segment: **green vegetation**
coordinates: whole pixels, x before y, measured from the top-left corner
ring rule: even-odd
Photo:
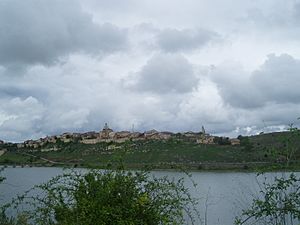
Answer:
[[[293,225],[296,220],[299,221],[300,219],[300,179],[296,175],[292,173],[289,177],[285,178],[286,177],[276,178],[274,183],[269,183],[265,181],[262,185],[261,196],[263,197],[253,199],[253,202],[250,208],[243,211],[242,215],[234,221],[237,225],[248,224],[259,224],[282,225],[286,225],[288,224]]]
[[[271,168],[279,170],[299,169],[300,149],[300,130],[292,128],[287,132],[264,134],[248,137],[239,136],[241,143],[238,147],[229,145],[226,139],[216,139],[217,145],[208,145],[198,144],[192,141],[174,138],[164,141],[158,140],[117,143],[101,143],[88,145],[79,143],[67,143],[49,144],[42,149],[34,150],[28,149],[17,150],[13,147],[1,157],[2,163],[28,163],[34,165],[73,165],[91,167],[101,167],[110,166],[107,171],[91,170],[84,174],[72,173],[57,176],[45,184],[39,185],[15,199],[12,203],[2,207],[0,214],[0,225],[67,225],[71,224],[84,225],[88,224],[103,225],[109,224],[126,225],[144,224],[145,225],[199,223],[200,220],[196,222],[194,216],[199,216],[196,207],[197,201],[189,195],[189,191],[184,186],[184,180],[175,181],[165,177],[161,178],[151,177],[148,172],[131,172],[124,170],[123,166],[113,166],[122,159],[122,165],[139,168],[150,166],[157,168],[175,168],[182,165],[190,169],[198,169],[225,168],[232,169],[235,165],[244,166],[241,168],[248,169],[250,164],[255,169],[259,169],[259,176]],[[244,209],[242,213],[235,221],[236,225],[251,224],[292,225],[300,219],[300,179],[292,172],[288,177],[275,177],[274,181],[266,180],[260,185],[261,189],[260,195],[254,198],[252,204],[248,209]],[[21,209],[19,214],[13,217],[7,217],[7,210],[11,208]],[[44,151],[47,149],[56,148],[56,151]],[[5,178],[0,177],[0,183]]]
[[[216,140],[220,144],[198,144],[194,141],[175,137],[167,140],[128,141],[124,143],[111,143],[84,144],[77,142],[73,142],[67,143],[59,142],[55,144],[50,143],[38,149],[12,149],[0,157],[0,164],[34,165],[59,166],[72,166],[104,168],[108,165],[112,163],[121,156],[127,167],[134,168],[142,168],[150,166],[154,168],[165,169],[175,168],[177,165],[191,169],[250,169],[254,170],[259,168],[282,169],[286,162],[289,162],[289,169],[294,170],[300,168],[300,139],[294,133],[288,132],[280,132],[247,137],[238,136],[242,144],[237,146],[228,145],[228,140],[223,138]],[[283,150],[285,146],[294,150],[288,155]],[[288,159],[293,157],[293,161]],[[55,151],[50,149],[56,149]]]
[[[267,182],[266,180],[259,186],[261,187],[260,196],[254,198],[251,207],[242,211],[242,215],[236,218],[235,222],[237,225],[248,224],[260,224],[283,225],[291,225],[298,224],[300,220],[300,178],[295,173],[291,173],[289,177],[281,176],[276,176],[273,182]],[[288,132],[284,136],[279,135],[281,142],[277,145],[274,144],[268,148],[270,153],[276,156],[280,156],[280,159],[284,161],[283,167],[284,169],[289,168],[291,163],[295,160],[295,157],[299,156],[299,144],[300,130],[291,126]],[[264,174],[263,170],[258,176]]]
[[[4,169],[5,168],[0,168],[0,185],[5,179],[5,177],[2,177],[1,174]]]
[[[244,150],[248,152],[252,150],[253,150],[253,143],[251,142],[249,137],[247,136],[243,136],[239,135],[238,138],[240,140],[240,144],[244,149]]]
[[[8,151],[3,155],[0,158],[0,163],[4,164],[15,165],[15,164],[17,165],[29,163],[31,162],[31,157],[25,155],[19,154],[18,155],[17,150],[13,150],[15,151]]]
[[[197,201],[190,196],[189,192],[184,186],[184,180],[170,180],[166,177],[158,178],[150,176],[148,172],[129,172],[122,169],[100,171],[92,170],[85,174],[75,173],[75,172],[58,176],[54,178],[45,184],[39,185],[16,199],[9,205],[4,208],[1,225],[33,224],[38,225],[109,225],[157,225],[161,224],[168,225],[195,224],[195,219],[198,214],[196,207]],[[5,215],[6,210],[12,207],[19,210],[18,216],[9,218]]]
[[[231,145],[231,143],[228,137],[215,137],[214,139],[214,143],[218,144],[219,145]]]

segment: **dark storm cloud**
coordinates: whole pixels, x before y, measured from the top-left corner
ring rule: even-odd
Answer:
[[[46,100],[47,96],[47,91],[37,87],[22,87],[15,85],[0,85],[0,94],[1,98],[12,98],[16,97],[25,98],[32,96],[38,96],[38,98],[44,101]]]
[[[256,70],[249,75],[245,72],[236,68],[231,68],[229,71],[224,68],[216,69],[212,71],[211,75],[215,83],[217,83],[224,101],[235,107],[248,109],[253,108],[259,108],[264,106],[269,103],[282,104],[294,103],[299,104],[300,102],[300,93],[299,89],[300,85],[300,60],[294,59],[291,55],[283,54],[278,56],[271,54],[263,64]]]
[[[266,101],[272,101],[278,103],[300,103],[300,75],[300,60],[294,59],[291,55],[283,54],[279,56],[273,54],[268,56],[268,58],[264,64],[256,71],[252,73],[251,81]]]
[[[72,53],[101,54],[109,53],[120,50],[126,47],[127,43],[126,31],[122,30],[111,24],[98,24],[94,23],[91,16],[83,11],[80,5],[77,1],[61,0],[45,1],[47,0],[30,0],[26,1],[8,0],[4,0],[0,2],[0,64],[7,66],[13,65],[44,64],[50,64]]]
[[[220,95],[223,99],[225,103],[230,104],[232,107],[249,109],[253,108],[262,107],[264,104],[261,99],[260,95],[252,85],[249,80],[249,75],[238,65],[220,65],[216,67],[213,67],[210,73],[210,76],[214,83],[216,83],[219,90]]]
[[[190,92],[197,84],[197,79],[194,73],[192,64],[189,63],[187,59],[180,55],[175,54],[158,54],[149,59],[146,65],[142,67],[141,71],[138,73],[137,82],[135,88],[140,91],[151,92],[160,94],[175,93],[181,93]]]
[[[157,43],[159,47],[163,50],[167,52],[187,51],[194,50],[200,48],[204,46],[213,40],[215,40],[218,36],[217,34],[211,31],[206,30],[202,29],[185,29],[181,30],[175,29],[163,29],[157,36]]]

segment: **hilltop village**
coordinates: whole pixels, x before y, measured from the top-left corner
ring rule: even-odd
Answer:
[[[295,159],[299,160],[299,136],[289,132],[279,132],[255,135],[251,136],[243,136],[239,135],[237,139],[233,138],[223,137],[208,134],[202,126],[202,131],[196,132],[182,132],[178,133],[168,132],[162,132],[155,130],[151,130],[143,132],[125,131],[115,131],[106,124],[99,132],[73,133],[64,133],[60,135],[47,136],[36,140],[28,140],[21,143],[12,143],[0,141],[0,165],[25,166],[56,166],[98,168],[106,168],[112,166],[116,166],[121,160],[127,168],[133,168],[138,169],[150,167],[160,169],[171,169],[183,166],[183,167],[196,170],[235,169],[250,169],[265,168],[270,166],[274,166],[287,161],[286,156],[282,154],[277,155],[272,153],[271,149],[278,148],[278,153],[284,146],[281,140],[292,140],[292,145],[288,146],[295,151]],[[299,167],[298,161],[295,161],[295,168]]]
[[[17,144],[18,149],[26,148],[35,149],[41,148],[45,145],[51,143],[56,144],[54,143],[62,142],[64,143],[77,142],[85,144],[95,144],[103,142],[111,142],[122,143],[128,141],[134,141],[157,140],[167,140],[172,138],[183,139],[187,139],[193,142],[200,144],[209,144],[207,145],[218,144],[219,141],[220,143],[220,139],[226,141],[227,144],[234,145],[240,145],[240,139],[230,139],[226,137],[222,137],[212,136],[206,133],[203,126],[201,132],[186,132],[180,133],[164,132],[160,132],[156,130],[152,130],[141,133],[142,132],[136,132],[124,131],[114,132],[105,122],[103,129],[99,132],[73,133],[64,133],[61,135],[49,136],[35,140],[28,140]],[[1,142],[2,144],[5,142],[1,141]]]

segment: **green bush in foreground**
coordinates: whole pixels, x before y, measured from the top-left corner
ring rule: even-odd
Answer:
[[[261,189],[261,196],[253,199],[252,204],[248,209],[243,210],[242,215],[235,220],[236,225],[249,224],[257,224],[280,225],[299,225],[300,219],[300,177],[295,173],[291,173],[288,177],[282,176],[275,176],[274,182],[270,183],[265,181],[260,185]],[[300,137],[300,130],[291,124],[287,137],[282,140],[283,146],[274,152],[275,157],[282,156],[284,157],[285,167],[288,168],[299,146],[292,144]],[[261,174],[264,174],[263,170]]]
[[[6,179],[0,175],[0,184],[1,183]],[[0,173],[1,175],[1,173],[3,170],[4,169],[0,168]]]
[[[269,184],[265,182],[263,184],[263,188],[261,191],[262,196],[258,198],[253,199],[253,203],[249,209],[243,211],[242,215],[234,221],[237,225],[248,224],[257,224],[280,225],[298,225],[300,220],[300,178],[293,173],[288,177],[282,177],[280,178],[276,177],[274,183]]]
[[[16,199],[11,203],[10,207],[27,208],[19,213],[19,217],[27,220],[22,224],[31,224],[48,225],[52,224],[63,225],[145,225],[171,224],[173,225],[180,224],[195,224],[193,215],[197,215],[197,211],[195,208],[196,201],[190,197],[188,191],[183,184],[183,179],[177,181],[168,179],[167,177],[158,178],[150,176],[148,172],[130,172],[122,170],[110,171],[98,171],[94,170],[84,174],[74,172],[58,176],[54,178],[45,184],[34,187],[23,196]],[[1,223],[4,224],[14,224],[12,218],[10,223]]]

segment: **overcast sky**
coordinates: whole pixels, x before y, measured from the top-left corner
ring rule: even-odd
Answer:
[[[103,0],[0,0],[0,139],[14,142],[67,132],[99,131],[107,121],[114,130],[131,130],[134,123],[134,130],[141,131],[156,129],[162,131],[200,131],[203,124],[208,133],[235,137],[240,134],[255,134],[262,131],[266,132],[283,130],[291,123],[298,125],[297,119],[300,115],[300,1],[292,0]]]

